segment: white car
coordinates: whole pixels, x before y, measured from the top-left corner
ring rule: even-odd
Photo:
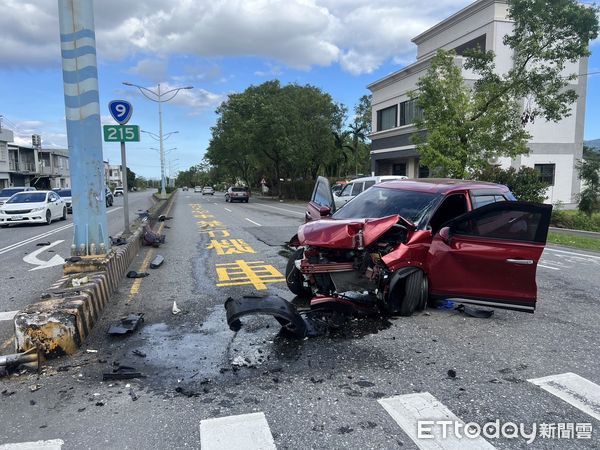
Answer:
[[[202,190],[202,195],[214,195],[214,191],[213,187],[209,186],[204,186]]]
[[[123,196],[124,194],[123,187],[116,187],[114,190],[113,194],[115,197],[120,195]]]
[[[195,186],[194,191],[194,193],[198,193],[202,192],[202,187],[198,186]]]
[[[45,223],[49,224],[54,220],[58,219],[63,220],[67,220],[67,207],[65,201],[56,193],[52,191],[30,191],[14,194],[0,209],[0,227],[6,227],[11,224],[28,223]]]
[[[347,183],[340,192],[334,194],[334,201],[336,209],[340,208],[351,200],[360,193],[378,183],[385,181],[404,179],[409,178],[405,176],[383,175],[385,176],[376,176],[357,178]]]

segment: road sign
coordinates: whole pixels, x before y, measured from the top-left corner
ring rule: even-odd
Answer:
[[[109,102],[109,109],[110,113],[115,121],[121,125],[125,125],[131,117],[133,110],[131,103],[123,100],[113,100]]]
[[[140,142],[140,135],[139,126],[135,125],[103,125],[104,137],[104,142]]]

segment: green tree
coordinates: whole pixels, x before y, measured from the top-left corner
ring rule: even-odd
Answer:
[[[578,206],[580,211],[591,217],[594,212],[600,211],[600,160],[596,159],[591,160],[583,160],[578,162],[577,167],[579,171],[578,176],[583,183],[583,188],[580,193],[578,199]]]
[[[571,104],[578,98],[570,85],[578,74],[564,76],[563,72],[567,64],[589,55],[588,42],[598,36],[598,10],[595,6],[581,5],[575,0],[509,0],[509,18],[514,21],[513,33],[504,37],[504,42],[513,53],[513,67],[504,74],[497,74],[494,52],[475,49],[466,53],[463,68],[475,74],[477,80],[471,85],[467,85],[462,76],[462,70],[456,64],[454,51],[438,50],[425,76],[420,79],[417,91],[410,94],[423,113],[415,121],[416,128],[428,130],[426,134],[414,133],[413,140],[417,145],[423,162],[434,175],[464,178],[470,171],[485,168],[490,158],[501,156],[513,157],[527,152],[526,143],[529,135],[523,126],[539,117],[555,122],[569,115]],[[525,109],[521,106],[525,99]]]
[[[539,173],[532,168],[526,167],[522,167],[518,170],[512,167],[507,169],[503,169],[497,166],[489,165],[476,171],[472,174],[473,179],[506,185],[519,201],[542,202],[546,199],[546,191],[549,185],[541,181]]]
[[[128,189],[131,190],[131,188],[136,186],[136,176],[135,172],[134,172],[127,167],[126,169],[127,175],[127,181]]]

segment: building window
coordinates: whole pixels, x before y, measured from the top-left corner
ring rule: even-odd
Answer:
[[[551,186],[555,185],[554,184],[555,170],[555,164],[534,164],[534,170],[539,173],[540,181]]]
[[[0,142],[0,161],[7,161],[8,155],[7,144],[4,142]]]
[[[402,176],[406,176],[406,163],[396,163],[398,164],[393,164],[392,175]]]
[[[417,105],[417,99],[414,99],[406,101],[400,103],[400,126],[408,125],[414,123],[415,119],[422,118],[422,111]]]
[[[377,131],[381,131],[397,127],[397,105],[389,107],[377,111]]]
[[[467,50],[472,50],[478,49],[481,51],[486,51],[486,36],[485,34],[478,37],[459,46],[454,49],[457,55],[463,56]]]
[[[429,176],[429,168],[426,166],[424,166],[420,165],[419,167],[418,178],[428,178]]]

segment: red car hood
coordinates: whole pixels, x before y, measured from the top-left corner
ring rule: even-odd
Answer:
[[[301,245],[315,246],[329,248],[349,249],[354,248],[365,247],[374,242],[386,232],[401,219],[409,225],[413,225],[409,222],[396,215],[392,215],[386,217],[374,219],[349,219],[341,220],[325,219],[307,223],[299,227],[298,236]],[[362,243],[359,235],[362,230]]]

